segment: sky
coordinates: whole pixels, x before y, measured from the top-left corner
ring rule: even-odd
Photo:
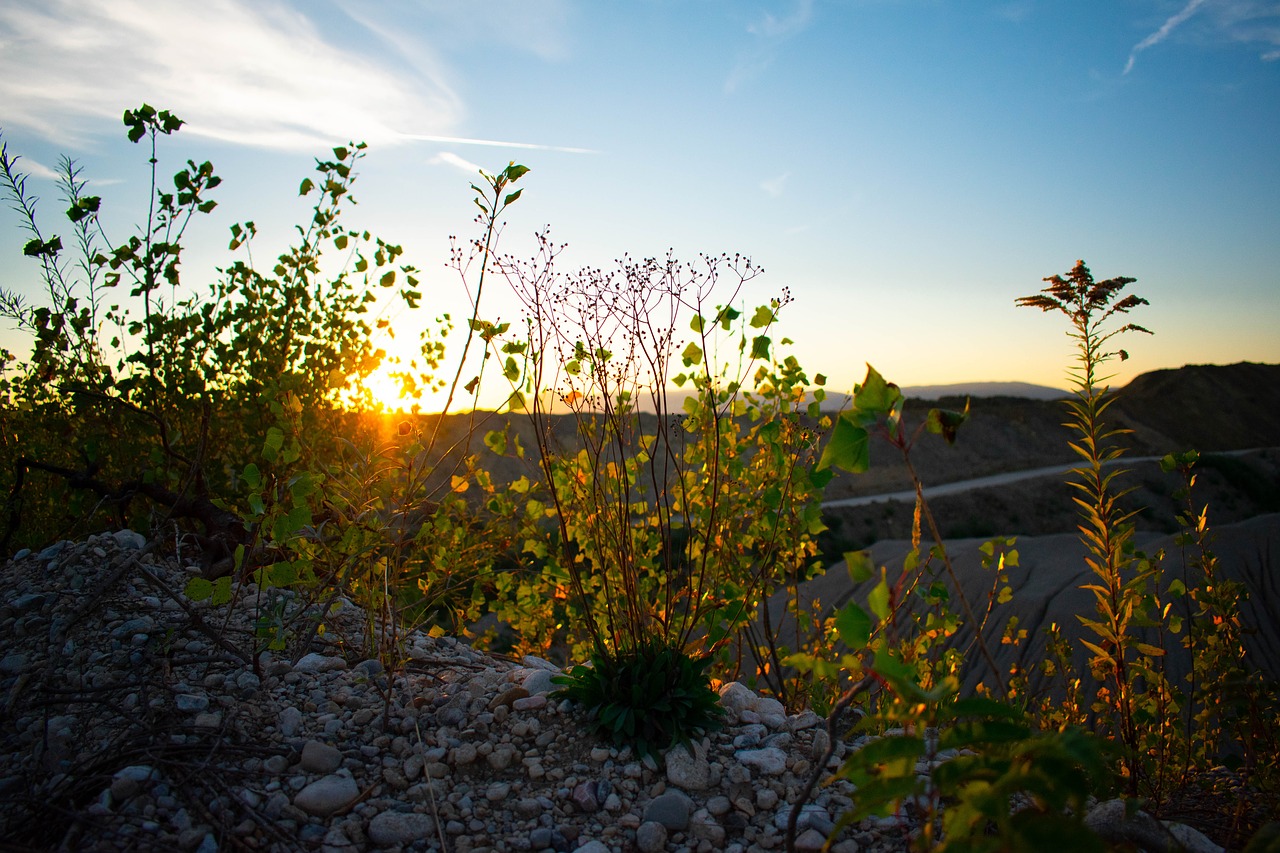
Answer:
[[[400,347],[435,313],[466,311],[460,282],[446,267],[451,235],[476,236],[470,183],[514,160],[530,168],[503,231],[502,250],[530,256],[535,232],[549,224],[554,241],[567,243],[560,269],[607,266],[620,257],[743,253],[766,270],[742,296],[751,306],[790,290],[777,336],[791,336],[799,363],[846,391],[872,366],[900,385],[1014,380],[1064,388],[1072,350],[1065,319],[1013,305],[1083,258],[1097,277],[1134,276],[1130,291],[1151,301],[1129,317],[1155,334],[1122,339],[1131,359],[1113,364],[1115,385],[1148,370],[1200,363],[1280,362],[1280,3],[1273,0],[956,0],[490,0],[486,2],[297,0],[0,0],[0,132],[44,202],[48,232],[65,231],[50,175],[64,153],[84,167],[114,242],[124,241],[146,210],[148,153],[126,140],[120,114],[145,102],[172,111],[188,123],[159,149],[161,175],[210,159],[223,179],[217,210],[189,230],[183,282],[202,286],[235,258],[226,248],[230,224],[253,219],[259,228],[255,258],[282,252],[308,211],[296,188],[334,144],[367,141],[349,221],[400,245],[422,271],[427,313],[392,316]],[[0,219],[0,288],[39,296],[36,269],[20,257],[24,237],[12,215]],[[516,303],[501,291],[486,296],[485,316],[519,320]]]

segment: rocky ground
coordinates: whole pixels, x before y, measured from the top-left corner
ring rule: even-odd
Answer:
[[[732,683],[721,693],[729,725],[687,749],[676,747],[657,760],[610,747],[586,735],[580,710],[549,698],[555,667],[539,659],[507,660],[484,655],[451,638],[413,634],[403,639],[408,662],[393,675],[365,653],[366,617],[350,603],[333,610],[239,586],[230,606],[191,602],[182,591],[199,570],[124,531],[17,555],[0,570],[0,843],[2,850],[274,850],[552,851],[781,850],[790,809],[830,741],[824,721],[810,712],[788,717],[779,704]],[[818,850],[832,833],[854,793],[845,782],[819,787],[800,815],[796,850]],[[912,823],[893,815],[840,828],[830,849],[841,852],[905,850]],[[252,658],[257,628],[286,627],[287,649]],[[859,742],[837,743],[833,762]]]

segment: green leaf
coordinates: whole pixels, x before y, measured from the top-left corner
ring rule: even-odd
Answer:
[[[258,466],[254,463],[249,463],[242,472],[242,478],[247,485],[252,490],[257,490],[261,483],[261,474]]]
[[[503,202],[504,206],[511,204],[518,199],[523,191],[522,189],[521,189],[509,194],[505,197]]]
[[[851,579],[854,584],[859,584],[868,580],[873,576],[874,564],[869,550],[843,552],[843,556]]]
[[[854,404],[856,409],[869,413],[889,415],[902,396],[897,386],[891,383],[887,383],[875,368],[868,364],[868,371],[862,384],[855,389]]]
[[[493,453],[499,456],[505,455],[507,444],[507,437],[505,431],[495,430],[487,432],[484,438],[484,443]]]
[[[274,426],[269,428],[264,443],[262,455],[265,460],[272,463],[276,462],[279,457],[279,453],[284,443],[284,434],[279,428]]]
[[[775,321],[775,314],[773,310],[766,306],[759,306],[756,310],[749,324],[754,328],[765,328]]]
[[[895,688],[902,692],[913,694],[921,693],[919,686],[914,682],[915,673],[914,669],[895,657],[884,647],[877,649],[873,664],[875,671],[885,678],[894,683]]]
[[[214,589],[212,583],[203,577],[194,577],[187,583],[184,593],[188,599],[195,602],[204,601],[210,598],[213,594]]]
[[[819,471],[833,466],[852,473],[862,473],[869,469],[869,433],[865,428],[854,421],[851,412],[842,412],[836,421],[830,438],[818,464]]]
[[[701,362],[703,354],[702,350],[695,342],[690,342],[686,347],[682,353],[682,359],[685,366],[691,366]]]
[[[769,350],[771,343],[770,337],[762,336],[753,337],[751,357],[754,359],[760,359],[764,360],[769,358]]]
[[[954,444],[959,427],[968,419],[968,403],[964,412],[958,412],[936,408],[929,411],[925,424],[927,430],[932,433],[942,435],[948,444]]]
[[[227,604],[231,599],[231,586],[232,578],[229,576],[224,576],[219,578],[214,582],[211,599],[211,604],[218,606]]]
[[[867,602],[873,613],[882,621],[889,617],[889,608],[890,594],[885,571],[882,569],[880,582],[869,592]]]
[[[701,334],[704,330],[705,321],[701,314],[696,314],[692,317],[690,325],[693,332]]]
[[[850,601],[838,612],[835,621],[837,632],[842,642],[853,651],[863,648],[869,642],[872,625],[870,617],[859,605],[854,602]]]

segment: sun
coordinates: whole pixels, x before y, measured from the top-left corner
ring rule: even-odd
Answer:
[[[363,384],[371,393],[375,406],[388,413],[403,413],[411,411],[415,403],[422,404],[418,401],[404,396],[400,380],[393,377],[380,368],[365,378]]]

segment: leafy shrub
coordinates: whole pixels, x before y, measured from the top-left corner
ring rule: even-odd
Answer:
[[[787,297],[747,313],[733,307],[742,287],[760,271],[744,258],[704,257],[696,267],[674,260],[622,261],[616,271],[588,270],[565,276],[554,271],[555,248],[543,233],[538,257],[527,264],[505,259],[501,268],[526,306],[527,338],[491,341],[493,355],[513,384],[511,408],[528,414],[538,452],[538,473],[515,484],[526,519],[524,550],[532,570],[518,581],[504,580],[503,589],[515,595],[499,605],[501,614],[546,633],[525,637],[537,651],[563,641],[576,658],[627,660],[637,650],[659,647],[683,650],[695,659],[719,651],[718,675],[744,660],[755,674],[776,675],[780,659],[776,635],[766,627],[759,643],[740,636],[772,590],[805,580],[815,568],[813,536],[822,529],[817,499],[827,477],[815,471],[822,388],[810,393],[809,379],[794,357],[781,356],[769,333]],[[721,279],[731,282],[727,301],[711,305]],[[495,433],[486,440],[492,450],[506,450],[506,438]],[[668,383],[688,389],[678,408]],[[788,686],[780,678],[769,682],[779,691]]]
[[[591,665],[577,665],[553,679],[561,688],[552,694],[554,698],[567,698],[584,709],[595,732],[621,746],[631,746],[641,757],[680,743],[688,747],[691,737],[722,728],[724,711],[719,702],[717,693],[710,688],[707,672],[711,657],[692,658],[683,650],[653,640],[620,654],[592,656]]]
[[[340,224],[364,145],[335,147],[333,160],[317,161],[318,180],[304,179],[299,192],[316,200],[298,245],[280,255],[265,274],[255,268],[249,248],[256,229],[251,221],[233,226],[231,248],[245,253],[204,290],[182,285],[182,240],[193,219],[216,205],[209,195],[221,182],[210,163],[190,163],[175,174],[170,188],[158,186],[157,139],[180,130],[181,119],[145,105],[123,115],[131,141],[149,141],[154,195],[142,218],[147,226],[112,249],[100,220],[101,198],[85,196],[79,165],[64,158],[61,184],[78,260],[66,261],[61,237],[44,235],[16,156],[0,155],[3,184],[31,236],[24,253],[40,264],[45,304],[30,306],[17,292],[0,292],[0,312],[32,336],[31,355],[11,361],[3,386],[5,425],[22,438],[4,445],[3,469],[10,498],[5,544],[37,545],[63,535],[120,525],[158,531],[168,521],[195,523],[206,551],[218,545],[226,554],[247,539],[234,514],[242,494],[241,469],[256,456],[264,427],[278,420],[271,407],[295,405],[310,449],[324,457],[357,427],[344,412],[345,403],[384,356],[370,336],[383,323],[368,316],[383,289],[411,307],[420,299],[414,268],[397,262],[401,248]],[[345,260],[330,265],[325,250],[337,250]]]

